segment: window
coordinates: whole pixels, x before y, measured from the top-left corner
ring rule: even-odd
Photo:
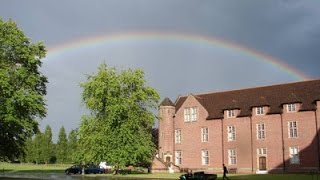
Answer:
[[[177,165],[181,165],[182,163],[182,152],[180,151],[175,151],[175,164]]]
[[[184,111],[184,120],[185,122],[189,122],[190,120],[190,108],[185,108]]]
[[[256,125],[257,133],[257,139],[262,140],[266,139],[265,138],[265,124],[263,123],[259,124]]]
[[[265,156],[267,153],[267,149],[265,148],[258,148],[257,151],[257,155],[261,156]]]
[[[293,164],[300,164],[299,153],[299,148],[297,147],[289,147],[289,151],[290,163]]]
[[[228,149],[228,161],[229,165],[236,165],[237,163],[236,154],[236,150],[234,149]]]
[[[176,129],[175,132],[175,142],[176,144],[181,143],[181,129]]]
[[[196,121],[197,119],[197,108],[195,107],[188,107],[190,108],[185,108],[184,111],[184,120],[185,122]]]
[[[197,119],[197,108],[196,107],[192,107],[191,109],[190,107],[191,113],[191,121],[196,121]]]
[[[209,163],[209,154],[208,150],[202,150],[202,154],[201,152],[202,156],[202,165],[208,165]]]
[[[264,107],[256,107],[256,115],[263,115],[264,113]]]
[[[201,141],[204,142],[208,142],[209,135],[208,128],[201,128]]]
[[[227,110],[227,118],[231,118],[235,117],[235,111],[233,110]]]
[[[287,112],[295,112],[296,110],[296,105],[294,104],[287,104]]]
[[[236,137],[236,133],[235,126],[228,126],[227,129],[227,135],[228,141],[235,141]]]
[[[298,136],[297,121],[291,121],[289,122],[288,123],[288,137],[291,138],[297,138]]]

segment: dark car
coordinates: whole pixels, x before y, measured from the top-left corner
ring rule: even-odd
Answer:
[[[87,167],[86,165],[84,172],[85,170],[85,174],[101,174],[105,171],[98,166],[96,165],[88,165]]]
[[[212,174],[206,173],[202,171],[198,172],[196,172],[192,174],[193,173],[184,174],[179,177],[180,180],[216,180],[217,178],[217,174]]]
[[[82,172],[82,166],[80,165],[75,165],[71,166],[71,167],[66,169],[65,172],[67,174],[81,174]]]

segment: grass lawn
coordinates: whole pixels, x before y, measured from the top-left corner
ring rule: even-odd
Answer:
[[[68,167],[70,167],[70,165],[51,164],[46,165],[44,164],[38,165],[34,164],[30,164],[20,163],[22,164],[8,163],[0,162],[0,171],[1,173],[6,172],[6,173],[25,172],[23,173],[30,172],[30,173],[37,172],[46,172],[50,173],[59,172],[63,172],[64,174],[64,170]]]
[[[0,177],[2,173],[8,174],[30,173],[34,174],[39,173],[59,173],[64,174],[64,170],[71,165],[66,165],[54,164],[46,165],[24,164],[18,164],[4,163],[0,162]],[[250,174],[229,174],[228,176],[230,180],[320,180],[320,175],[318,174],[268,174],[264,175]],[[116,178],[127,178],[142,179],[146,178],[159,179],[178,179],[180,175],[179,173],[174,174],[162,173],[156,173],[152,174],[137,174],[115,175],[110,174],[88,175],[85,176],[97,176],[102,177],[104,176]],[[222,174],[218,174],[218,180],[222,180]]]
[[[312,175],[308,174],[267,174],[263,175],[253,174],[231,174],[233,175],[228,175],[229,179],[232,180],[320,180],[320,175],[315,175],[317,174]],[[157,179],[161,178],[166,179],[178,179],[180,175],[181,174],[174,174],[160,173],[157,173],[153,174],[137,174],[117,175],[106,175],[108,176],[117,177],[122,178],[120,177],[131,178],[150,178]],[[218,174],[218,180],[222,180],[222,174]]]

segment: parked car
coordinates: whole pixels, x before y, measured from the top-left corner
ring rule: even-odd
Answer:
[[[104,169],[101,169],[99,166],[91,164],[91,165],[86,166],[84,172],[85,170],[85,174],[102,174],[104,171]]]
[[[217,174],[214,174],[206,173],[202,171],[198,172],[185,174],[183,174],[178,178],[181,180],[216,180],[217,178]]]
[[[82,166],[80,165],[74,165],[70,167],[65,170],[65,173],[69,175],[70,174],[81,174],[82,172]]]

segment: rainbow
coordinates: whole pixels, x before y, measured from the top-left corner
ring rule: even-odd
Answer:
[[[196,44],[203,44],[211,46],[215,46],[227,49],[231,49],[233,51],[253,57],[257,61],[271,65],[289,74],[298,80],[306,80],[310,78],[303,73],[287,64],[276,58],[258,51],[238,44],[227,40],[216,37],[198,35],[198,34],[171,32],[142,32],[144,31],[135,32],[129,31],[131,32],[124,32],[96,35],[92,37],[86,37],[65,43],[48,49],[47,58],[45,59],[53,58],[57,56],[61,56],[68,52],[78,52],[85,49],[102,45],[107,44],[125,43],[129,42],[149,40],[164,40],[170,42],[174,41],[178,42]]]

